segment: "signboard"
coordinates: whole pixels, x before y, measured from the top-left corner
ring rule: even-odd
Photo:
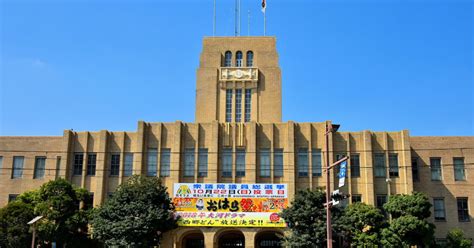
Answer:
[[[286,227],[286,223],[280,217],[278,213],[288,206],[287,189],[287,184],[230,184],[222,183],[216,184],[194,183],[175,183],[173,191],[173,200],[178,217],[179,215],[178,225],[183,226],[223,226],[246,227]]]
[[[339,179],[339,183],[338,187],[340,187],[344,186],[345,182],[346,173],[347,169],[347,160],[342,162],[341,161],[340,166]]]

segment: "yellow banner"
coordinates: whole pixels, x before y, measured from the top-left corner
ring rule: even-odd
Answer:
[[[288,199],[284,198],[174,198],[173,200],[176,211],[193,212],[267,212],[271,212],[278,213],[288,206]]]
[[[219,213],[209,212],[177,212],[178,217],[178,226],[204,226],[227,227],[286,227],[286,224],[282,218],[276,213],[259,213],[245,212],[236,213],[224,212]]]

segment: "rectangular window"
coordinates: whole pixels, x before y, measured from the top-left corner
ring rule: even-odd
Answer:
[[[171,149],[169,148],[164,148],[162,149],[161,149],[160,168],[160,177],[169,177],[170,175],[170,167]]]
[[[13,163],[12,178],[22,178],[23,173],[24,157],[22,156],[14,156],[13,159]]]
[[[312,150],[312,176],[314,177],[318,177],[322,176],[322,163],[321,154],[321,150],[317,149],[316,150]]]
[[[350,165],[351,177],[356,178],[360,177],[360,158],[359,154],[351,154],[350,157]]]
[[[222,177],[232,177],[232,149],[230,148],[224,148],[222,154]]]
[[[226,119],[225,117],[226,122],[232,122],[232,89],[227,89],[226,92]]]
[[[446,220],[445,207],[444,198],[434,198],[433,200],[434,218],[435,220],[440,221],[444,221]]]
[[[93,154],[88,154],[87,165],[87,175],[90,176],[95,176],[96,172],[96,155],[95,153]]]
[[[412,169],[412,173],[413,181],[419,181],[419,175],[418,158],[416,157],[412,157],[411,160]]]
[[[374,156],[374,163],[375,173],[375,177],[386,177],[386,171],[385,158],[385,154],[383,153],[375,153]]]
[[[362,199],[360,194],[353,194],[351,197],[352,203],[362,202]]]
[[[465,179],[464,158],[453,158],[454,168],[455,181],[464,181]]]
[[[208,171],[208,149],[206,148],[200,148],[198,151],[198,177],[207,177]]]
[[[75,153],[74,156],[74,162],[73,171],[73,175],[77,176],[78,175],[82,175],[83,165],[84,156],[83,153]]]
[[[93,207],[94,195],[95,194],[91,192],[90,195],[90,197],[86,198],[84,201],[84,208],[85,210],[90,209],[94,208]]]
[[[111,154],[110,167],[110,175],[113,176],[117,176],[119,175],[120,167],[120,154]]]
[[[469,222],[470,220],[468,204],[468,199],[467,197],[463,197],[461,198],[457,198],[457,204],[458,214],[458,218],[459,222]]]
[[[36,157],[35,159],[34,176],[33,178],[36,179],[40,179],[44,178],[45,172],[46,157]]]
[[[307,177],[308,175],[308,152],[307,148],[299,148],[297,152],[297,173],[299,177]]]
[[[251,89],[246,89],[245,92],[245,122],[250,122],[251,116]]]
[[[398,155],[399,154],[389,154],[389,176],[392,177],[398,177],[399,175]]]
[[[12,202],[12,201],[16,200],[16,199],[18,196],[18,194],[9,194],[8,197],[8,203]]]
[[[123,176],[127,176],[127,177],[132,175],[133,173],[133,153],[125,153],[124,163],[124,167]]]
[[[380,209],[383,209],[383,206],[386,202],[387,204],[387,195],[377,195],[376,198],[376,207]]]
[[[430,158],[431,179],[433,181],[440,181],[442,178],[441,163],[441,159],[439,158]]]
[[[274,177],[283,177],[283,149],[274,149]]]
[[[156,177],[157,175],[157,157],[158,153],[157,148],[148,148],[147,153],[147,176],[151,176]]]
[[[260,177],[270,177],[271,173],[271,168],[270,153],[270,149],[260,149],[259,153],[260,153],[259,161],[260,163]]]
[[[4,157],[0,156],[0,173],[2,171],[3,165],[3,158]]]
[[[240,89],[236,89],[235,92],[235,112],[235,122],[241,122],[242,118],[242,90]]]
[[[246,153],[245,149],[237,149],[236,152],[236,177],[245,177],[245,167]]]
[[[194,148],[186,148],[184,152],[184,176],[187,177],[192,177],[194,176],[195,168],[195,153]]]
[[[61,158],[61,156],[57,156],[56,159],[56,166],[55,177],[56,179],[59,178],[60,174]]]

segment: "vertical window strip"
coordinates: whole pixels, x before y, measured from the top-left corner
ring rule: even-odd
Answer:
[[[454,165],[454,169],[455,181],[464,181],[465,179],[465,171],[464,162],[464,158],[454,158],[453,161]]]
[[[236,177],[245,177],[245,165],[246,153],[245,149],[237,149],[236,152]]]
[[[82,153],[75,153],[74,156],[74,162],[73,171],[73,175],[82,175],[83,166],[84,154]]]
[[[157,176],[157,148],[149,148],[147,152],[147,176]]]
[[[274,149],[274,177],[283,177],[283,149]]]
[[[308,152],[307,148],[299,148],[297,154],[297,172],[299,177],[307,177],[308,175]]]
[[[2,171],[3,165],[3,158],[4,157],[0,156],[0,173]]]
[[[242,89],[236,89],[235,92],[235,122],[241,122],[242,112]]]
[[[412,175],[413,181],[419,181],[419,173],[418,162],[418,158],[416,157],[412,157],[411,161],[412,169]]]
[[[224,177],[232,177],[232,149],[230,148],[224,148],[222,154],[222,172],[221,176]]]
[[[111,154],[111,158],[110,163],[111,163],[110,168],[110,175],[113,176],[117,176],[119,175],[120,167],[120,154]]]
[[[171,149],[169,148],[164,148],[162,149],[161,149],[160,168],[160,177],[169,177],[170,175],[170,167]]]
[[[385,154],[383,153],[376,153],[375,152],[374,157],[375,176],[376,177],[386,177],[386,171],[385,158]]]
[[[195,152],[194,148],[186,148],[184,152],[184,176],[187,177],[192,177],[194,176],[195,166]]]
[[[389,176],[392,177],[398,177],[399,175],[398,155],[399,154],[389,154]]]
[[[248,51],[247,54],[246,66],[248,67],[252,67],[253,65],[253,55],[254,55],[252,51]]]
[[[245,92],[245,122],[250,122],[251,116],[251,89],[246,89]]]
[[[206,148],[200,148],[198,151],[198,176],[201,177],[207,177],[208,173],[208,149]]]
[[[351,163],[350,167],[351,173],[351,177],[356,178],[360,177],[360,155],[358,154],[351,154],[350,157],[350,163]]]
[[[96,159],[97,157],[95,153],[91,154],[88,154],[87,165],[87,175],[90,176],[95,176],[96,172]]]
[[[44,178],[45,173],[45,169],[46,157],[36,157],[35,160],[34,176],[32,177],[35,179],[39,179]]]
[[[441,163],[441,159],[439,158],[430,158],[431,179],[433,181],[440,181],[442,178]]]
[[[241,51],[237,51],[236,54],[236,67],[242,67],[243,65],[243,55]]]
[[[56,159],[56,166],[55,177],[56,179],[59,178],[61,163],[61,156],[57,156]]]
[[[270,162],[271,164],[270,157],[270,149],[260,149],[260,160],[259,158],[260,166],[260,177],[270,177],[271,173],[271,167]]]
[[[132,175],[133,173],[133,153],[125,153],[124,166],[123,176],[127,176],[127,177]]]
[[[224,66],[227,67],[231,67],[232,61],[232,53],[230,51],[226,51],[225,54],[225,59]]]
[[[23,174],[24,158],[23,156],[14,156],[13,159],[13,165],[12,178],[22,178]]]
[[[314,177],[318,177],[322,176],[322,165],[321,150],[319,149],[313,149],[312,152],[312,176]]]
[[[226,92],[226,122],[232,122],[232,89],[227,89]]]

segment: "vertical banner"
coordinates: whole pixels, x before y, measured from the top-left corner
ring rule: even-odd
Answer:
[[[347,169],[347,160],[342,162],[341,162],[340,166],[339,179],[339,183],[338,187],[340,187],[344,186],[345,182],[345,180]]]

